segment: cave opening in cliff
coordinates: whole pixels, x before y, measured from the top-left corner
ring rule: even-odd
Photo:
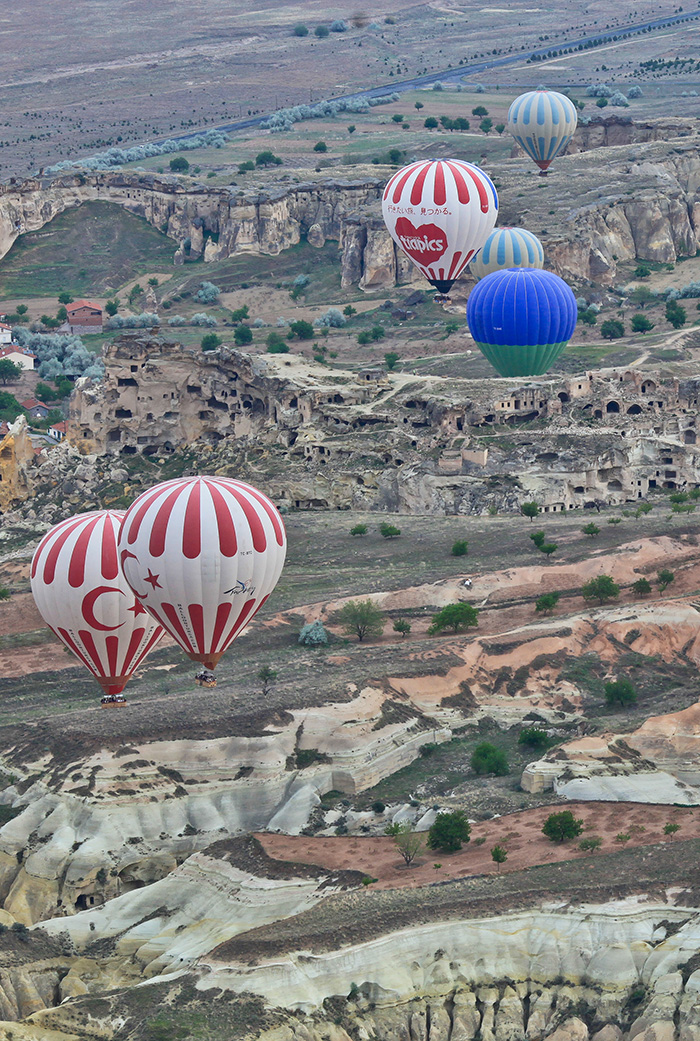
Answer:
[[[620,413],[620,407],[618,401],[612,400],[607,403],[606,408],[606,412],[610,414],[611,413]]]

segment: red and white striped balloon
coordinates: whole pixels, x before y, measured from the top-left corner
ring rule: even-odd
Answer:
[[[485,242],[494,227],[498,212],[498,197],[493,183],[480,168],[462,160],[426,160],[413,163],[400,170],[389,181],[383,194],[382,210],[385,223],[394,240],[439,292],[447,293],[457,277]]]
[[[165,482],[140,495],[126,512],[119,540],[120,561],[128,584],[153,616],[170,633],[192,660],[213,669],[230,643],[241,633],[273,591],[282,570],[286,552],[286,536],[282,519],[271,501],[255,488],[240,481],[216,477],[197,476]]]
[[[95,677],[107,695],[119,694],[141,662],[163,636],[163,630],[143,608],[124,579],[118,559],[118,537],[124,513],[120,511],[97,511],[74,516],[56,525],[44,536],[33,557],[31,568],[31,588],[38,610],[51,630],[76,656]]]

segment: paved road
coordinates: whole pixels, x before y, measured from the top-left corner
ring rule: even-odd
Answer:
[[[401,80],[353,93],[335,96],[327,100],[351,100],[384,96],[390,93],[400,93],[442,82],[460,81],[463,77],[488,70],[525,62],[529,58],[554,54],[559,55],[570,48],[596,40],[602,41],[625,37],[642,30],[663,28],[700,18],[700,10],[685,12],[672,16],[616,28],[573,39],[558,45],[549,45],[530,51],[523,51],[480,62],[476,62],[405,80]],[[207,128],[231,132],[255,127],[268,118],[269,114]],[[179,141],[187,140],[205,131],[199,130],[169,139]]]

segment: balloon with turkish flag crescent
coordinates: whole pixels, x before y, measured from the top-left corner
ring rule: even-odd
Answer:
[[[486,241],[495,224],[498,212],[498,200],[495,187],[487,175],[478,167],[465,161],[448,159],[418,161],[399,170],[388,182],[383,193],[382,210],[385,223],[393,239],[442,296],[448,293],[454,281]]]
[[[31,567],[31,589],[39,612],[51,630],[96,678],[108,698],[119,695],[141,662],[163,636],[163,628],[147,613],[125,581],[119,562],[118,535],[124,515],[123,511],[105,510],[76,515],[55,525],[42,539],[34,554]]]
[[[276,586],[286,556],[286,533],[278,510],[264,494],[242,481],[220,477],[194,476],[162,483],[141,494],[127,510],[119,538],[120,561],[128,584],[150,613],[180,645],[191,660],[213,670],[229,645],[244,630]]]

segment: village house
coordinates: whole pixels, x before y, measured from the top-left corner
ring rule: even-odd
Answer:
[[[29,350],[14,344],[9,344],[0,348],[0,359],[7,359],[18,365],[25,371],[33,371],[37,366],[37,357]]]
[[[0,344],[8,344],[12,342],[12,327],[4,322],[0,321]]]
[[[66,430],[67,426],[66,421],[61,421],[48,428],[48,436],[58,442],[62,441],[66,435]]]
[[[32,418],[39,419],[45,419],[49,416],[50,408],[45,403],[35,398],[29,398],[19,403]]]
[[[100,306],[87,300],[80,299],[67,306],[67,320],[71,333],[79,333],[83,332],[94,333],[102,330],[103,313]]]

